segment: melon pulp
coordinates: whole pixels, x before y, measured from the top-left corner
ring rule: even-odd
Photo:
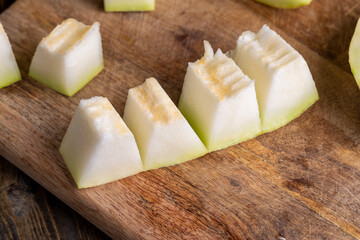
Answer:
[[[113,12],[118,11],[151,11],[155,9],[155,0],[104,0],[104,5],[105,11]]]
[[[0,88],[7,86],[20,80],[21,80],[21,75],[12,50],[8,37],[1,23],[0,24]]]
[[[85,100],[81,100],[61,143],[60,152],[79,189],[100,185],[133,175],[143,170],[140,155],[133,135],[111,104],[106,98],[100,97],[95,97]]]
[[[89,26],[70,18],[64,21],[59,25],[46,37],[41,41],[36,50],[30,66],[29,75],[36,80],[49,87],[67,96],[72,96],[82,88],[98,74],[103,68],[103,57],[100,30],[100,25],[97,21],[93,25]]]
[[[244,74],[234,61],[219,50],[214,54],[213,49],[206,40],[204,43],[205,49],[204,57],[193,63],[189,63],[181,95],[178,106],[180,110],[200,137],[209,151],[214,151],[255,137],[261,133],[261,124],[255,90],[254,81]]]
[[[303,57],[275,32],[265,25],[257,34],[248,31],[243,33],[238,39],[236,48],[232,53],[232,57],[236,63],[250,78],[255,79],[255,87],[259,106],[263,132],[268,132],[276,129],[286,124],[298,116],[319,99],[318,93],[309,68]]]
[[[312,0],[254,0],[256,1],[263,4],[273,7],[280,8],[289,9],[301,7],[310,4]]]
[[[149,78],[140,86],[130,89],[128,95],[125,107],[123,119],[133,133],[139,148],[145,170],[147,170],[174,165],[199,157],[206,154],[207,150],[201,141],[166,93],[155,78]]]
[[[357,23],[355,31],[350,44],[349,53],[349,61],[351,68],[352,72],[359,87],[360,89],[360,17]]]

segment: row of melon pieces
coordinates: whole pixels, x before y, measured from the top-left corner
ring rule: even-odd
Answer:
[[[90,26],[84,24],[71,18],[64,21],[53,30],[47,37],[43,38],[37,48],[32,60],[29,70],[29,75],[43,84],[67,96],[72,96],[83,87],[104,68],[102,47],[100,31],[100,24],[96,22]],[[0,22],[0,88],[5,87],[22,79],[21,78],[20,72],[17,64],[8,38]]]
[[[205,41],[205,54],[201,59],[193,63],[189,63],[179,103],[179,110],[154,78],[147,79],[144,84],[129,90],[124,113],[124,123],[106,98],[96,97],[81,101],[61,145],[60,151],[79,188],[95,186],[135,174],[141,171],[177,164],[255,137],[262,133],[271,131],[287,123],[299,115],[318,99],[318,94],[308,66],[302,56],[273,31],[265,25],[258,33],[244,32],[238,40],[236,49],[230,53],[225,54],[218,50],[215,54],[209,43]]]

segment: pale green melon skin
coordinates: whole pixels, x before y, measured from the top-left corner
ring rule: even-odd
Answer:
[[[118,177],[110,178],[108,178],[105,182],[103,178],[96,179],[92,180],[99,183],[97,184],[92,184],[86,185],[88,184],[83,184],[81,180],[81,172],[80,170],[76,170],[71,164],[68,163],[75,162],[76,162],[76,158],[71,156],[68,156],[67,161],[65,161],[65,163],[74,180],[74,181],[76,184],[78,189],[82,189],[87,188],[94,187],[102,185],[122,179]],[[126,178],[137,174],[141,172],[143,172],[139,170],[139,171],[127,176]],[[63,152],[64,151],[60,148],[59,150],[61,155],[62,155],[63,159],[65,159]]]
[[[0,80],[0,88],[2,88],[10,85],[20,80],[21,80],[21,75],[19,71],[15,71],[12,73],[6,74],[6,75],[1,77]]]
[[[160,168],[165,167],[173,166],[179,164],[195,159],[203,156],[207,154],[208,152],[207,150],[205,151],[190,153],[185,154],[177,159],[169,159],[169,161],[161,163],[162,164],[144,165],[144,171],[156,169]]]
[[[276,120],[267,120],[266,123],[262,122],[262,133],[265,133],[270,132],[279,128],[285,125],[293,120],[299,116],[318,100],[319,98],[318,92],[315,90],[312,94],[305,98],[306,99],[298,104],[298,105],[294,107],[292,111],[288,112],[287,114],[280,118],[276,117]],[[262,119],[261,112],[260,114],[260,118]]]
[[[254,0],[256,1],[263,4],[273,7],[277,8],[290,9],[301,7],[310,4],[312,0]]]
[[[105,11],[110,12],[118,12],[137,11],[153,11],[155,8],[155,0],[151,1],[150,2],[146,0],[133,2],[128,0],[119,0],[119,1],[115,3],[108,1],[104,0],[104,7]]]
[[[351,70],[354,76],[358,86],[360,89],[360,19],[359,17],[355,31],[350,44],[349,53],[349,61],[351,68]]]
[[[316,90],[312,94],[305,98],[305,100],[298,104],[298,106],[294,107],[292,111],[288,113],[281,118],[277,118],[273,121],[269,120],[264,123],[262,119],[262,130],[260,133],[257,126],[251,127],[249,129],[246,133],[240,136],[236,139],[234,139],[214,145],[213,146],[209,144],[209,140],[205,137],[204,131],[198,123],[187,110],[188,108],[181,102],[179,102],[179,109],[187,120],[191,126],[208,149],[209,153],[210,152],[218,150],[249,140],[258,136],[265,133],[273,131],[285,125],[299,116],[318,100],[320,98]],[[260,116],[261,119],[261,113]]]
[[[65,86],[60,83],[55,84],[51,84],[47,81],[46,77],[40,76],[42,75],[35,73],[37,72],[31,71],[29,72],[29,76],[48,87],[49,87],[58,92],[62,94],[70,97],[77,93],[80,90],[102,71],[104,67],[104,66],[103,62],[99,67],[94,69],[94,70],[88,72],[88,74],[84,76],[82,80],[78,82],[78,84],[72,89],[67,89],[66,86]]]
[[[199,125],[198,121],[192,117],[192,115],[188,110],[189,108],[180,100],[178,107],[181,112],[187,120],[196,133],[207,148],[209,153],[210,152],[211,152],[226,148],[233,145],[249,140],[256,137],[262,133],[256,123],[254,126],[248,128],[248,131],[244,133],[236,138],[216,144],[210,144],[209,140],[206,136],[203,128]]]

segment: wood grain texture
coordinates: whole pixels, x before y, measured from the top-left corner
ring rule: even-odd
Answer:
[[[55,197],[49,193],[6,160],[0,157],[0,239],[4,240],[9,239],[95,239],[108,239],[106,235],[101,232]]]
[[[346,64],[347,42],[353,31],[360,6],[356,0],[317,0],[305,8],[290,11],[276,10],[245,0],[203,0],[193,1],[157,0],[157,11],[149,13],[106,13],[102,11],[101,1],[89,0],[74,1],[68,0],[19,0],[0,16],[2,22],[11,40],[24,80],[0,91],[0,153],[63,201],[114,238],[139,239],[275,239],[281,236],[287,239],[356,239],[360,238],[360,98],[360,92]],[[283,128],[221,151],[214,152],[196,160],[176,166],[147,172],[96,188],[77,190],[58,152],[59,145],[80,99],[98,95],[108,97],[118,111],[123,112],[128,89],[142,83],[146,77],[155,76],[173,100],[177,102],[180,94],[187,63],[198,59],[202,54],[202,40],[207,39],[216,47],[220,47],[225,51],[234,48],[237,37],[245,30],[256,31],[265,23],[278,32],[300,52],[308,62],[319,91],[320,100],[301,116]],[[45,87],[26,76],[31,59],[39,41],[60,22],[67,17],[74,17],[88,24],[96,20],[101,23],[105,63],[105,70],[81,91],[72,98],[65,97]]]
[[[105,239],[109,239],[106,235],[100,231],[39,185],[10,163],[0,156],[0,220],[0,239],[4,240],[9,239]],[[0,0],[0,13],[13,2],[13,0]]]

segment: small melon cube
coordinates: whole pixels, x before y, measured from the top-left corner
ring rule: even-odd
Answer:
[[[179,103],[179,108],[200,137],[209,151],[214,151],[255,137],[261,133],[261,124],[259,116],[258,105],[256,97],[254,82],[244,74],[231,58],[222,53],[220,49],[214,54],[213,50],[209,43],[205,40],[205,53],[204,57],[197,61],[189,64],[185,78],[182,92]]]
[[[262,132],[268,132],[274,130],[286,124],[298,116],[319,99],[318,93],[310,71],[306,62],[302,56],[275,32],[265,25],[257,34],[248,31],[243,33],[238,39],[236,48],[232,53],[232,57],[241,69],[251,78],[256,80],[255,85],[262,123]]]
[[[105,11],[111,12],[118,11],[123,11],[121,12],[130,11],[151,11],[155,9],[155,0],[104,0],[104,5]]]
[[[352,38],[349,49],[349,61],[351,69],[356,81],[359,88],[360,88],[360,17],[359,19],[356,26],[355,31]]]
[[[141,85],[129,90],[124,112],[124,120],[134,135],[137,142],[144,166],[146,170],[158,168],[178,164],[198,157],[207,153],[207,150],[201,141],[166,93],[154,78],[149,78]]]
[[[20,80],[21,80],[21,77],[20,72],[13,53],[9,40],[5,31],[1,23],[0,24],[0,88],[7,86]]]
[[[41,41],[37,48],[31,63],[30,68],[29,75],[38,81],[51,88],[65,95],[69,96],[73,95],[82,88],[98,74],[103,68],[103,57],[100,30],[100,25],[97,21],[93,25],[89,26],[70,18],[64,21],[59,25],[45,38]]]
[[[100,97],[95,97],[85,100],[81,100],[79,105],[73,117],[61,144],[60,151],[66,164],[79,188],[85,188],[100,185],[133,175],[142,171],[142,164],[138,149],[133,135],[111,104],[106,98]]]

